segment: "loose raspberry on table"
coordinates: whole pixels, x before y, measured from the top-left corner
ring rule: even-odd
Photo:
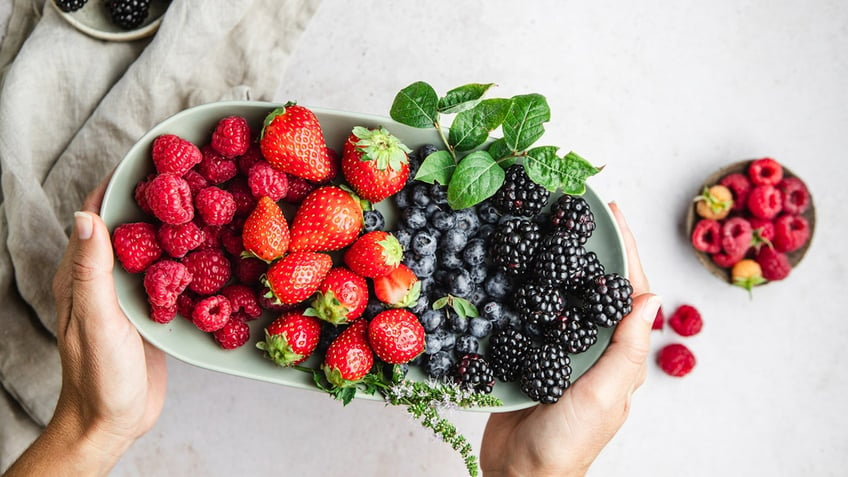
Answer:
[[[248,286],[241,284],[233,284],[225,286],[220,293],[227,297],[231,303],[233,312],[243,311],[252,319],[258,318],[262,313],[262,309],[259,304],[256,292]]]
[[[120,264],[129,273],[136,273],[143,272],[161,256],[162,250],[157,240],[156,228],[153,224],[144,222],[136,222],[119,225],[113,232],[112,239],[113,245]]]
[[[782,197],[780,191],[775,187],[771,185],[760,185],[754,187],[749,194],[747,204],[750,213],[755,217],[763,219],[771,219],[777,216],[782,210]]]
[[[171,260],[159,260],[149,267],[145,273],[143,283],[149,303],[154,306],[165,307],[176,306],[178,297],[186,288],[191,283],[193,276],[187,267],[181,263]]]
[[[668,374],[675,377],[681,377],[690,373],[696,365],[696,360],[694,355],[684,344],[674,343],[665,346],[657,353],[657,362],[661,369]]]
[[[740,173],[732,173],[722,178],[719,182],[719,184],[725,186],[731,191],[733,198],[733,211],[740,211],[745,209],[747,202],[747,197],[753,186],[747,175]]]
[[[710,219],[702,219],[698,221],[693,229],[691,241],[695,249],[702,252],[712,254],[721,252],[722,248],[722,243],[721,225],[718,221]]]
[[[679,306],[668,320],[669,326],[678,334],[685,337],[692,336],[700,332],[703,326],[703,320],[698,310],[694,307],[690,305],[685,304]]]
[[[159,228],[157,235],[159,243],[164,251],[170,256],[174,258],[182,258],[190,251],[195,249],[201,245],[204,241],[204,235],[200,228],[193,222],[185,222],[187,223],[177,225],[167,224],[162,224]]]
[[[770,158],[763,158],[752,161],[748,169],[748,174],[751,181],[755,186],[760,185],[777,185],[783,177],[783,169],[780,163]]]
[[[229,321],[220,329],[213,332],[213,337],[223,349],[235,349],[247,343],[250,337],[250,328],[244,321],[231,317]]]
[[[211,186],[200,190],[195,198],[195,206],[198,213],[205,223],[209,225],[226,225],[232,221],[236,211],[236,204],[232,195],[228,192],[215,186]]]
[[[231,266],[229,261],[220,249],[212,248],[197,250],[187,254],[182,263],[186,266],[191,274],[194,278],[188,287],[193,291],[203,295],[210,295],[219,291],[231,279]]]
[[[795,177],[784,177],[776,187],[781,191],[783,199],[783,209],[785,213],[795,215],[803,214],[809,208],[811,201],[809,192],[805,184],[799,179]]]
[[[777,251],[788,253],[802,248],[810,238],[810,229],[809,224],[803,216],[787,215],[782,215],[775,220],[774,225],[774,232],[773,245]]]
[[[311,192],[317,187],[305,179],[289,174],[287,174],[287,178],[288,190],[286,196],[282,199],[288,203],[299,204]]]
[[[238,116],[230,116],[220,120],[217,125],[212,135],[211,143],[211,147],[220,154],[226,157],[231,158],[245,154],[249,147],[250,143],[251,131],[248,122],[244,117]]]
[[[652,330],[663,330],[665,322],[666,321],[663,308],[660,306],[657,311],[654,321],[652,325]]]
[[[145,189],[145,198],[148,205],[156,217],[164,223],[175,224],[181,224],[190,221],[194,218],[194,207],[190,188],[187,182],[176,174],[168,173],[162,173],[153,178]]]
[[[214,150],[211,146],[208,145],[201,149],[203,159],[197,166],[197,171],[213,184],[221,184],[235,177],[238,173],[238,168],[234,159],[225,157]]]
[[[229,301],[224,295],[213,295],[200,300],[195,306],[192,315],[192,321],[197,328],[205,332],[214,332],[224,327],[230,319],[232,309]]]
[[[749,222],[745,219],[741,217],[732,217],[724,221],[722,225],[721,244],[722,250],[727,254],[734,257],[743,257],[751,246],[753,239],[753,230]]]
[[[160,173],[172,173],[178,176],[181,176],[194,166],[200,162],[202,158],[202,154],[196,145],[178,136],[171,134],[166,134],[158,137],[154,140],[152,150],[152,157],[156,170]]]
[[[188,184],[193,198],[199,191],[211,185],[210,181],[204,177],[204,176],[194,169],[187,171],[182,177]]]
[[[787,277],[791,271],[792,266],[786,254],[775,250],[771,247],[762,247],[756,255],[755,259],[761,266],[763,278],[770,281],[778,281]]]
[[[272,201],[277,202],[288,194],[288,178],[285,172],[275,169],[267,162],[263,160],[258,162],[250,169],[247,181],[250,189],[254,197],[258,199],[264,196],[268,196]]]

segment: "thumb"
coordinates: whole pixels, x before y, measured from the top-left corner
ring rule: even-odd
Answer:
[[[71,319],[84,317],[83,321],[96,320],[100,317],[113,316],[118,310],[112,272],[114,264],[114,259],[109,232],[101,218],[93,212],[75,212],[74,217],[74,229],[70,242],[71,259],[72,299]]]

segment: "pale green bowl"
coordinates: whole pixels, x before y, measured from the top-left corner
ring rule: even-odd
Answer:
[[[263,329],[274,317],[269,314],[251,323],[251,341],[237,350],[222,350],[209,334],[200,331],[188,320],[178,317],[168,324],[158,324],[150,319],[141,275],[130,275],[116,264],[114,275],[120,306],[145,339],[174,357],[202,368],[313,391],[317,390],[309,373],[277,367],[254,346],[263,335]],[[110,230],[122,223],[150,219],[138,208],[133,198],[135,185],[154,170],[150,155],[152,142],[158,136],[165,133],[176,134],[202,147],[208,141],[215,126],[221,118],[231,115],[243,115],[255,129],[259,129],[267,113],[281,105],[267,102],[219,102],[195,107],[181,112],[167,119],[150,130],[131,148],[117,168],[106,191],[102,206],[102,216]],[[339,150],[354,126],[373,127],[383,125],[414,150],[425,143],[440,144],[439,135],[433,129],[416,129],[397,123],[389,118],[310,107],[318,118],[329,146]],[[587,246],[596,253],[608,272],[627,273],[623,241],[609,207],[588,187],[585,198],[594,212],[597,227]],[[521,393],[516,384],[498,382],[493,393],[503,401],[503,407],[474,409],[488,412],[498,412],[526,408],[536,404]],[[586,352],[572,357],[573,380],[584,373],[597,359],[609,343],[611,330],[601,329],[598,343]],[[387,199],[378,205],[390,224],[394,223],[397,212]],[[410,379],[423,380],[426,376],[416,367],[411,367]],[[313,357],[304,364],[318,366],[318,357]],[[381,398],[359,393],[358,398],[377,400]]]

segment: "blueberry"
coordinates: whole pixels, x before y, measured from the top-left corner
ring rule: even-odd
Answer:
[[[480,317],[492,322],[498,327],[497,324],[503,322],[505,318],[504,307],[499,301],[487,301],[479,310]]]
[[[444,205],[447,204],[447,187],[435,182],[430,186],[429,191],[430,197],[433,203],[440,205]]]
[[[401,228],[391,233],[393,234],[398,241],[404,250],[408,250],[410,248],[413,232],[406,228]]]
[[[455,227],[444,232],[441,237],[439,246],[446,251],[451,252],[460,252],[465,248],[468,242],[468,236],[464,231],[459,228]]]
[[[473,290],[474,284],[471,280],[470,273],[463,268],[453,270],[449,273],[448,280],[448,289],[450,293],[456,296],[467,298]]]
[[[512,292],[512,285],[507,275],[503,271],[498,270],[487,278],[484,283],[484,288],[487,294],[493,298],[498,299],[503,299]]]
[[[425,229],[417,231],[411,240],[411,250],[415,253],[421,256],[434,256],[438,246],[437,240],[429,230]]]
[[[413,273],[420,279],[431,277],[436,269],[436,259],[435,255],[421,255],[417,253],[408,253],[404,258],[403,263],[412,270]]]
[[[483,223],[488,224],[493,224],[497,223],[500,217],[500,214],[496,207],[491,203],[493,202],[487,200],[477,206],[477,214],[479,218]]]
[[[441,379],[447,377],[454,364],[454,359],[452,355],[443,350],[435,353],[431,354],[429,358],[424,365],[424,371],[427,376],[436,379]]]
[[[421,294],[430,296],[430,292],[435,285],[435,280],[430,276],[428,277],[419,277],[420,289]]]
[[[474,317],[469,320],[468,332],[472,336],[478,338],[482,338],[488,336],[491,331],[493,327],[493,323],[485,318],[479,317]]]
[[[447,231],[454,227],[456,222],[455,214],[449,210],[443,210],[441,209],[434,212],[430,218],[430,222],[434,228],[443,232]]]
[[[430,301],[428,296],[424,294],[420,294],[418,299],[415,304],[409,307],[409,311],[416,315],[419,315],[430,309]]]
[[[385,225],[385,220],[383,214],[378,210],[374,209],[372,210],[364,211],[363,214],[364,223],[363,232],[365,233],[377,230],[382,230]]]
[[[392,196],[392,199],[397,207],[402,210],[407,208],[411,203],[409,196],[409,187],[405,187]]]
[[[425,213],[428,219],[428,223],[429,221],[432,225],[432,218],[435,213],[442,210],[442,208],[440,205],[433,202],[428,203],[425,208]]]
[[[467,208],[456,211],[457,221],[456,227],[461,230],[464,231],[467,236],[474,236],[480,225],[480,220],[472,208]]]
[[[401,215],[401,221],[406,227],[412,230],[417,230],[426,226],[427,222],[427,217],[423,208],[411,206],[404,209]]]
[[[468,242],[462,253],[465,263],[472,266],[483,264],[485,260],[487,251],[486,246],[483,240],[478,238],[476,238],[469,241]]]
[[[369,300],[363,313],[367,317],[374,317],[379,313],[385,310],[385,305],[371,295],[373,297]]]
[[[422,163],[430,154],[438,151],[438,147],[433,144],[424,144],[415,152]]]
[[[455,352],[460,356],[473,353],[477,353],[479,346],[479,342],[477,338],[469,334],[460,335],[456,340]]]
[[[482,306],[485,302],[489,300],[490,298],[486,293],[482,286],[478,285],[474,285],[473,289],[467,298],[472,304],[476,307]]]
[[[465,333],[468,328],[468,321],[469,321],[467,317],[463,317],[455,313],[451,313],[447,320],[447,325],[450,330],[456,333]]]
[[[437,331],[440,335],[442,342],[442,350],[450,350],[454,349],[456,341],[456,336],[454,333],[450,332],[443,328],[442,328]]]
[[[429,194],[429,185],[422,182],[418,182],[413,184],[412,189],[410,195],[411,202],[415,205],[423,208],[427,206],[431,201]]]
[[[472,282],[477,285],[481,285],[485,281],[488,276],[489,271],[488,266],[484,263],[480,263],[480,264],[469,266],[468,270],[471,278]]]
[[[464,265],[464,263],[459,255],[455,253],[451,252],[443,252],[439,254],[439,268],[446,270],[453,270],[462,268]]]
[[[494,224],[483,223],[480,227],[475,235],[475,238],[478,238],[484,241],[484,243],[488,244],[490,238],[497,229],[497,226]]]
[[[522,321],[519,314],[515,311],[510,308],[505,307],[503,311],[504,316],[503,321],[508,326],[517,330],[521,330],[522,326]]]
[[[424,353],[430,355],[440,351],[443,345],[443,341],[441,335],[438,333],[426,333],[424,340]]]
[[[430,309],[419,315],[419,320],[425,331],[425,332],[430,333],[439,328],[443,324],[445,317],[444,311],[440,310],[434,310]]]

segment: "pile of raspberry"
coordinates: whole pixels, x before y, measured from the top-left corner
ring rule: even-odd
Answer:
[[[728,270],[732,283],[750,290],[754,285],[786,278],[792,269],[789,254],[803,248],[811,237],[811,226],[804,214],[811,208],[811,196],[805,184],[798,177],[785,177],[783,166],[771,157],[750,161],[746,171],[728,174],[720,179],[717,184],[706,187],[701,195],[695,198],[698,219],[693,228],[691,242],[695,249],[709,255],[715,264]]]
[[[264,309],[280,309],[268,299],[260,279],[267,269],[267,263],[244,253],[241,231],[245,220],[262,196],[297,204],[316,186],[301,179],[276,170],[263,158],[247,120],[239,116],[230,116],[220,120],[206,144],[199,146],[174,134],[164,134],[154,140],[150,154],[156,171],[137,184],[134,193],[135,201],[147,217],[143,220],[119,225],[112,233],[113,244],[119,263],[128,273],[143,274],[143,282],[150,308],[150,318],[159,323],[169,323],[178,314],[188,319],[200,330],[211,334],[221,347],[233,350],[249,341],[249,321],[259,318]]]

